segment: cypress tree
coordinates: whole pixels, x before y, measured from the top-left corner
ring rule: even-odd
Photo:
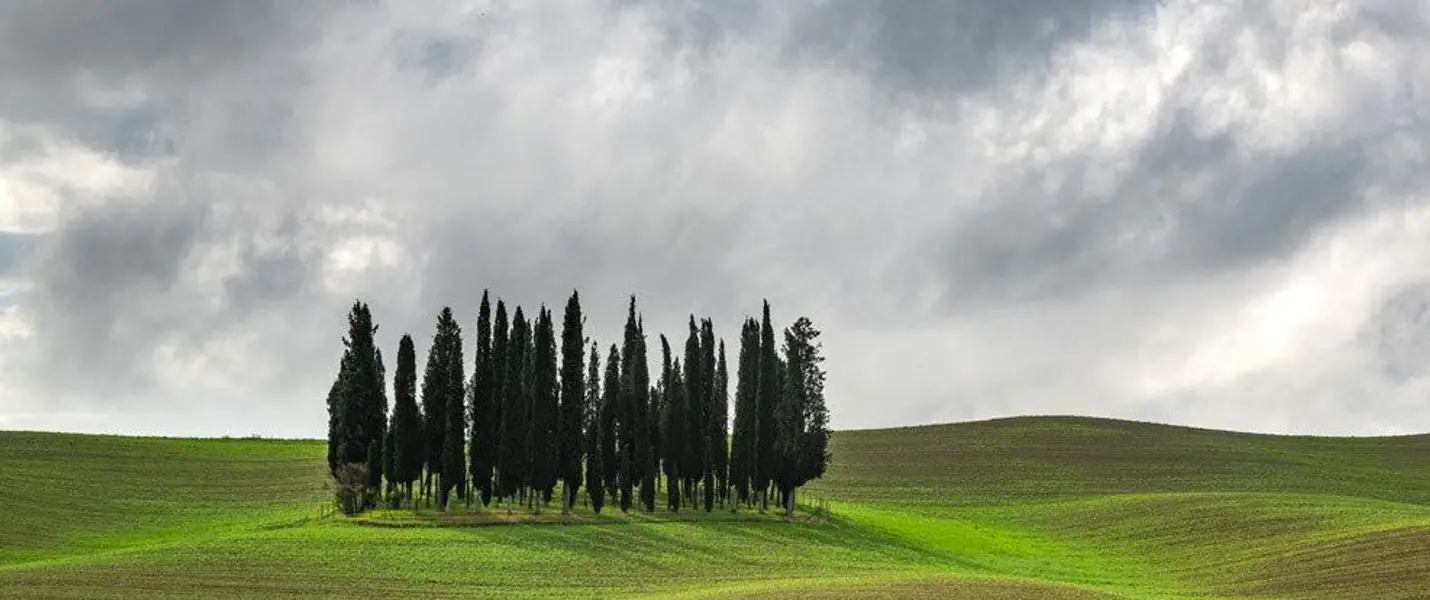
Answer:
[[[736,501],[748,505],[751,501],[751,485],[757,433],[755,421],[757,410],[757,399],[759,364],[759,326],[755,320],[747,318],[742,328],[740,353],[738,359],[738,380],[736,390],[736,406],[734,434],[730,462],[730,477],[736,493]]]
[[[675,470],[678,477],[672,483],[676,497],[672,500],[678,508],[684,501],[693,501],[693,492],[690,488],[690,480],[683,470],[689,458],[690,442],[687,418],[689,407],[689,402],[687,381],[681,360],[673,360],[672,373],[672,400],[679,408],[675,420],[679,436],[675,440],[676,465]]]
[[[559,412],[557,349],[554,334],[554,326],[550,311],[543,307],[539,310],[533,342],[532,391],[530,407],[530,427],[528,431],[528,450],[530,470],[530,484],[535,492],[540,492],[541,500],[547,502],[551,500],[558,475],[558,448],[557,431]]]
[[[722,508],[728,500],[729,489],[728,470],[729,421],[728,416],[728,375],[724,339],[719,342],[718,354],[712,387],[712,407],[714,426],[711,445],[711,451],[714,458],[713,467],[720,503]]]
[[[436,329],[426,362],[421,388],[426,475],[423,479],[423,496],[430,502],[432,498],[432,485],[442,472],[442,457],[446,428],[447,402],[448,394],[447,387],[449,371],[446,367],[446,354],[448,347],[446,342],[447,322],[450,317],[449,311],[445,309],[438,315]]]
[[[394,382],[394,404],[390,436],[395,443],[389,479],[402,486],[408,501],[412,501],[412,483],[420,478],[425,456],[422,416],[419,411],[416,398],[416,382],[415,349],[411,335],[404,335],[400,340]]]
[[[583,322],[578,293],[574,290],[566,306],[563,318],[560,411],[560,416],[556,434],[558,445],[558,470],[563,482],[563,514],[570,514],[582,480],[582,458],[586,387],[583,376],[584,343]]]
[[[340,360],[338,373],[328,393],[327,402],[329,415],[328,430],[327,459],[330,474],[336,475],[340,460],[340,449],[346,442],[346,431],[345,427],[348,395],[346,388],[350,371],[351,357],[350,351],[345,350]]]
[[[693,506],[696,501],[697,485],[703,477],[704,458],[703,453],[705,423],[702,418],[703,411],[702,406],[701,361],[700,334],[692,314],[689,321],[689,329],[684,351],[683,370],[685,394],[683,400],[685,416],[685,422],[683,434],[684,442],[681,464],[681,473],[683,478],[686,498]]]
[[[655,495],[654,484],[655,471],[654,466],[655,449],[651,445],[649,430],[649,376],[643,325],[639,317],[634,312],[635,300],[632,296],[631,309],[632,318],[627,325],[627,352],[624,357],[627,363],[621,374],[627,378],[622,384],[622,389],[628,397],[629,408],[627,413],[632,422],[630,426],[623,428],[631,436],[629,444],[632,453],[627,463],[629,484],[633,488],[639,485],[640,501],[647,512],[653,512]]]
[[[388,473],[383,456],[384,444],[388,437],[386,418],[388,401],[386,390],[385,368],[380,349],[374,347],[374,361],[377,379],[379,385],[377,399],[378,406],[382,407],[380,437],[369,441],[368,471],[367,473],[370,502],[376,499],[382,487],[384,476]]]
[[[488,506],[492,497],[492,476],[495,463],[496,439],[499,424],[496,420],[495,404],[498,400],[493,353],[491,310],[488,292],[484,291],[478,312],[477,327],[477,342],[471,389],[471,416],[469,473],[474,488],[480,495],[481,505]]]
[[[500,481],[503,473],[506,458],[502,443],[507,437],[504,413],[509,391],[509,323],[505,303],[498,299],[493,329],[491,350],[492,366],[491,404],[490,409],[493,429],[490,444],[493,471],[492,494],[500,498],[506,498],[505,485]]]
[[[619,436],[620,420],[620,413],[622,409],[620,377],[621,358],[617,346],[612,344],[609,351],[605,373],[601,415],[601,433],[600,438],[605,493],[612,495],[618,494],[620,483],[621,448]]]
[[[620,462],[618,490],[621,510],[628,513],[633,503],[632,493],[635,485],[643,477],[642,466],[638,459],[638,416],[636,412],[636,394],[633,378],[636,354],[635,341],[639,334],[636,322],[635,297],[632,295],[623,338],[620,392],[618,417],[619,457]]]
[[[529,326],[519,306],[513,317],[508,347],[506,390],[502,411],[503,432],[500,451],[501,460],[500,473],[502,496],[509,498],[525,490],[529,482],[527,478],[529,471],[528,436],[529,425],[528,421],[531,392],[531,349],[532,343]]]
[[[704,503],[706,512],[713,511],[715,499],[715,477],[714,438],[717,428],[714,422],[713,393],[715,362],[715,345],[712,322],[709,318],[702,320],[700,339],[701,401],[700,428],[701,449]]]
[[[592,508],[598,515],[604,506],[605,496],[605,468],[603,459],[602,444],[604,437],[603,425],[606,409],[602,401],[600,375],[599,351],[596,343],[592,341],[587,369],[586,390],[585,446],[585,467],[586,485]]]
[[[677,386],[683,388],[683,381],[677,381],[676,372],[678,364],[672,362],[671,347],[663,334],[660,338],[662,349],[662,371],[660,387],[664,398],[662,404],[662,459],[667,485],[667,495],[668,509],[675,513],[680,508],[680,463],[684,446],[684,437],[683,389],[677,395]]]
[[[822,476],[827,464],[828,417],[823,398],[825,374],[820,364],[823,360],[817,340],[820,333],[807,318],[802,317],[790,328],[785,331],[785,357],[783,373],[783,388],[777,413],[778,429],[776,444],[777,464],[776,481],[780,491],[781,507],[787,515],[792,514],[795,506],[795,491],[810,480]]]
[[[446,381],[442,388],[446,395],[443,405],[446,411],[443,421],[441,483],[440,505],[444,510],[448,507],[452,491],[456,490],[465,497],[467,462],[465,435],[467,426],[465,361],[463,357],[461,330],[449,308],[443,308],[443,315],[446,328],[444,332],[443,372]]]
[[[776,353],[773,329],[771,324],[769,303],[765,300],[760,331],[760,354],[755,426],[756,432],[755,456],[753,463],[753,487],[758,495],[761,511],[768,508],[767,491],[773,478],[776,465],[775,446],[776,425],[775,420],[775,411],[781,392],[778,379],[779,373],[779,359]]]

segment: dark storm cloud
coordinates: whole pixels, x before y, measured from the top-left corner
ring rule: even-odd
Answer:
[[[357,296],[372,302],[385,348],[406,331],[426,345],[437,309],[450,304],[468,332],[483,288],[530,311],[580,288],[595,340],[616,340],[629,294],[637,294],[649,334],[681,334],[689,312],[713,316],[728,342],[767,297],[782,323],[806,313],[824,328],[836,426],[861,427],[1034,412],[1077,412],[1262,430],[1375,431],[1404,426],[1403,404],[1430,380],[1404,367],[1425,354],[1420,344],[1387,342],[1416,317],[1386,299],[1428,277],[1413,267],[1430,259],[1417,240],[1425,201],[1427,11],[1415,3],[1379,2],[1335,12],[1324,4],[1084,2],[638,2],[445,4],[240,2],[12,3],[0,11],[0,81],[0,149],[0,178],[56,205],[53,232],[0,239],[0,285],[8,272],[26,280],[13,310],[0,312],[0,368],[21,373],[27,400],[0,400],[1,425],[186,433],[317,434],[347,307]],[[148,414],[188,415],[157,424]]]

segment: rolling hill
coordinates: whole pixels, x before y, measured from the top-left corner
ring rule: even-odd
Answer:
[[[718,513],[546,516],[553,524],[476,527],[457,519],[419,519],[396,513],[361,519],[319,518],[327,498],[321,441],[159,439],[0,431],[0,598],[190,597],[285,598],[372,596],[405,597],[651,597],[1204,598],[1421,598],[1430,587],[1430,436],[1351,438],[1268,436],[1086,418],[1032,417],[935,426],[835,433],[831,472],[802,492],[801,501],[829,504],[833,514],[787,522],[771,515]]]

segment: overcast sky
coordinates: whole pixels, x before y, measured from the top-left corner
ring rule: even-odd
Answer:
[[[485,287],[511,304],[560,306],[578,288],[599,342],[616,341],[629,294],[637,294],[648,332],[684,336],[687,314],[709,315],[735,355],[740,321],[768,298],[780,326],[807,315],[824,331],[829,403],[836,428],[881,427],[1027,414],[1083,414],[1265,432],[1379,434],[1430,431],[1430,3],[1424,0],[1135,2],[1118,0],[912,1],[268,2],[261,0],[0,1],[0,429],[321,437],[349,305],[359,296],[371,303],[386,354],[410,331],[424,357],[440,307],[453,306],[472,344],[476,306]]]

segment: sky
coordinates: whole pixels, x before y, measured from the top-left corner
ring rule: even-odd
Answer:
[[[513,305],[559,307],[579,289],[592,337],[604,346],[616,341],[633,293],[654,348],[661,332],[682,344],[689,315],[710,316],[735,357],[741,321],[769,299],[777,326],[806,315],[823,331],[828,403],[836,429],[896,426],[1032,414],[1078,414],[1270,433],[1371,435],[1430,432],[1430,3],[1425,0],[1148,2],[1117,0],[938,1],[900,0],[462,2],[414,0],[328,2],[143,0],[95,2],[2,1],[0,12],[0,428],[156,434],[321,437],[351,302],[370,303],[388,357],[404,332],[414,335],[422,361],[443,305],[455,309],[470,348],[483,289]]]

